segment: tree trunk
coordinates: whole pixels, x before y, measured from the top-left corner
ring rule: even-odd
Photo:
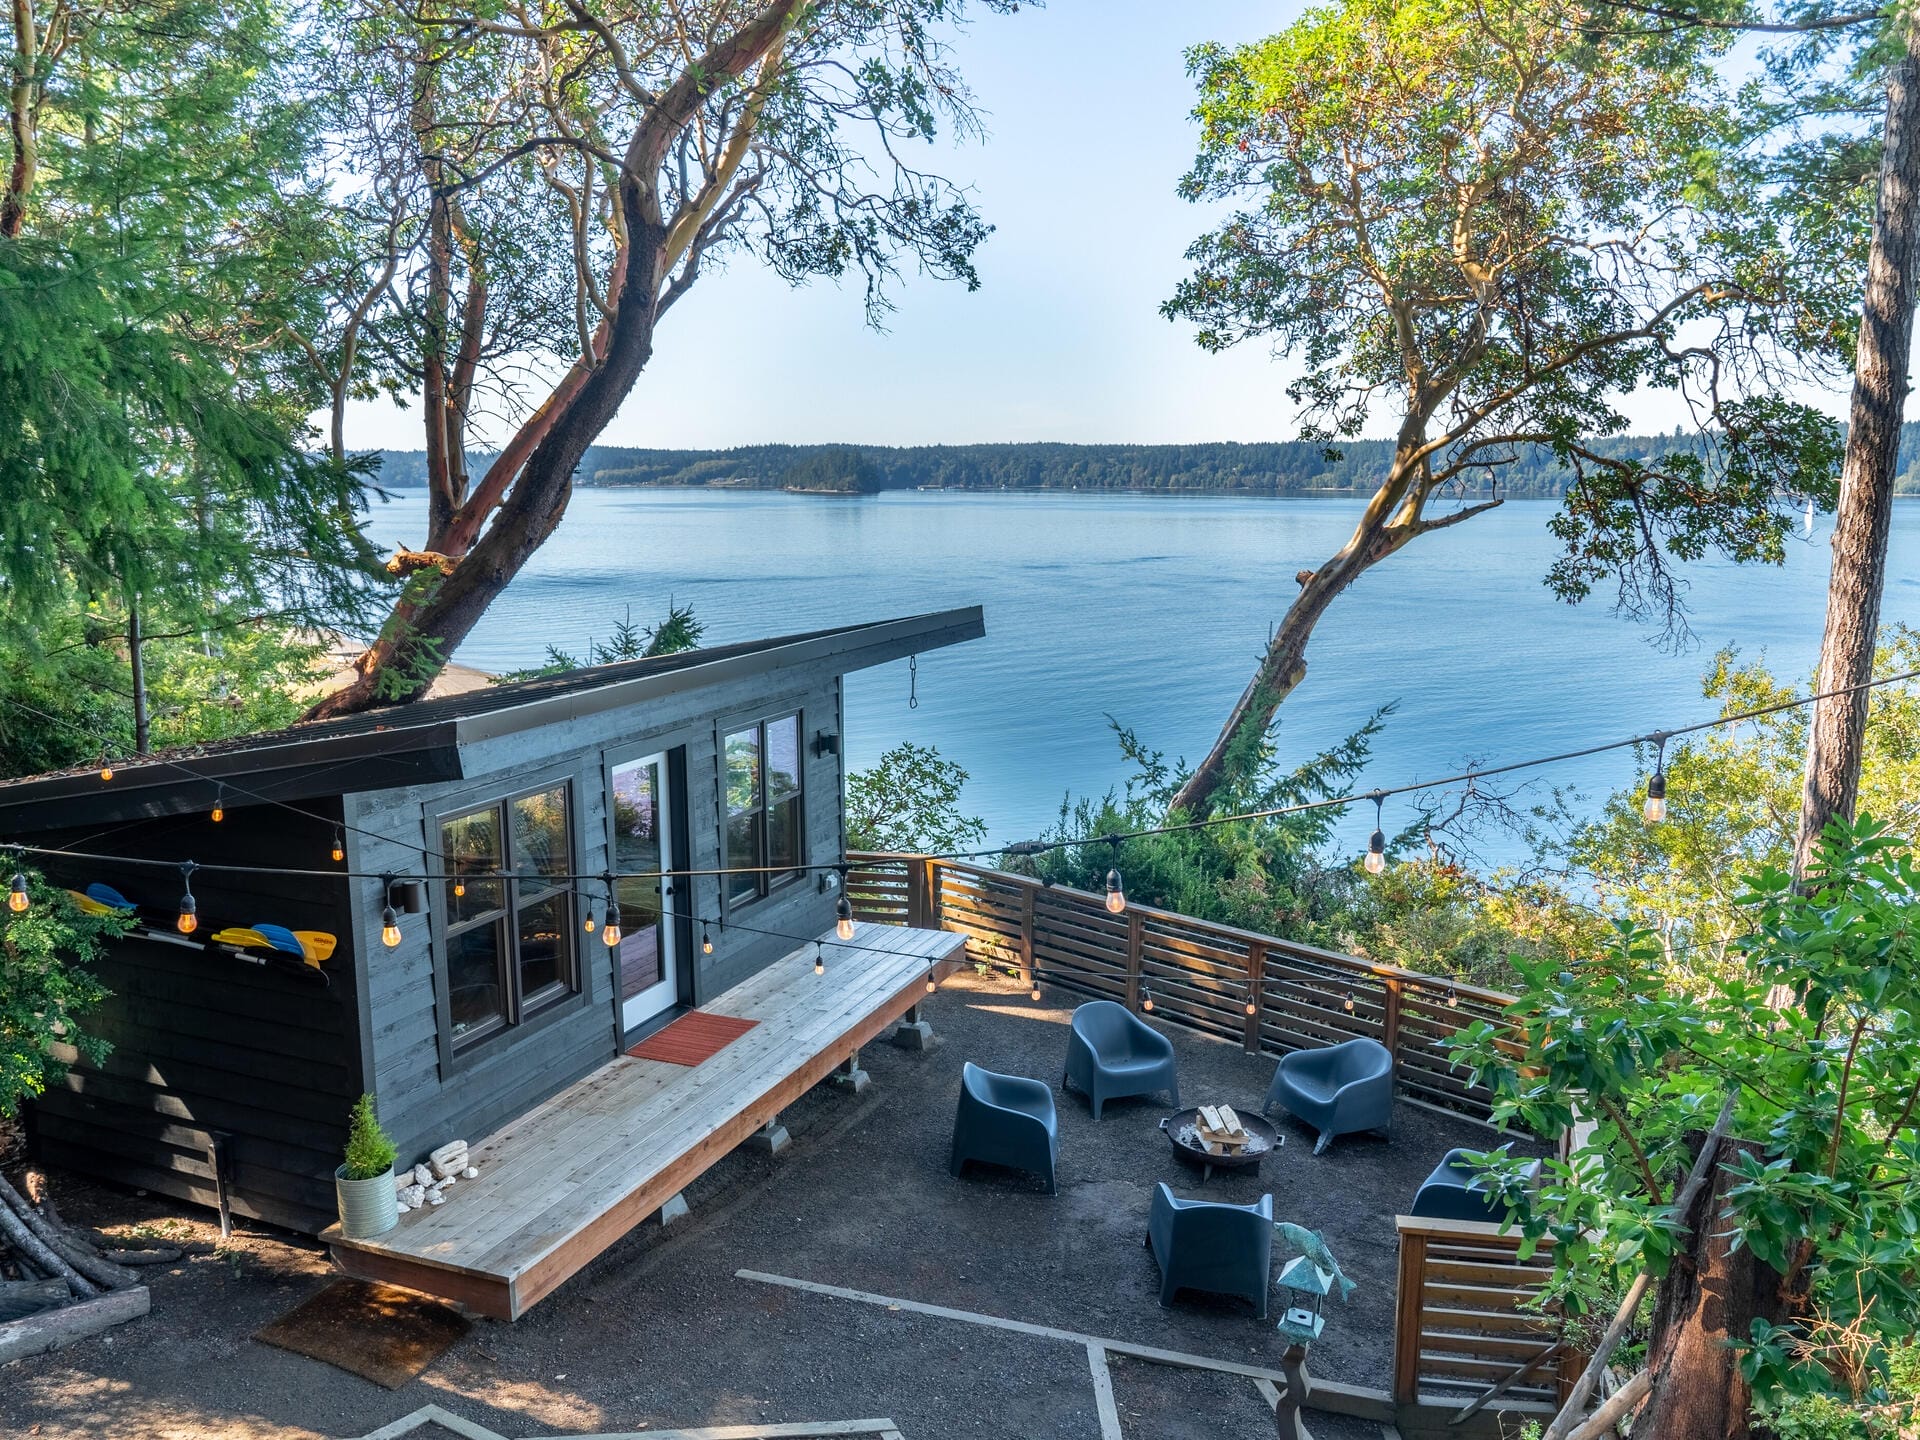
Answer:
[[[1756,1317],[1779,1323],[1787,1318],[1780,1274],[1746,1247],[1735,1249],[1721,1217],[1736,1178],[1721,1159],[1682,1220],[1689,1226],[1687,1246],[1676,1258],[1657,1290],[1646,1365],[1653,1375],[1652,1393],[1631,1427],[1631,1440],[1745,1440],[1752,1434],[1749,1391],[1731,1343],[1745,1340]],[[1728,1140],[1721,1147],[1722,1158],[1736,1151],[1760,1153],[1752,1143]]]
[[[1393,463],[1347,543],[1319,569],[1297,576],[1301,589],[1276,630],[1254,676],[1236,702],[1212,747],[1174,797],[1170,807],[1193,819],[1211,814],[1215,792],[1251,759],[1249,751],[1260,743],[1285,697],[1305,678],[1307,643],[1329,605],[1369,569],[1419,535],[1450,526],[1502,503],[1497,499],[1468,507],[1438,520],[1423,519],[1421,511],[1431,491],[1424,460],[1412,458],[1424,450],[1424,419],[1414,416],[1402,427]]]
[[[1915,304],[1915,256],[1920,204],[1920,57],[1914,50],[1920,35],[1909,21],[1903,38],[1909,48],[1889,72],[1883,153],[1832,550],[1829,595],[1818,682],[1821,693],[1861,686],[1872,678],[1902,418],[1906,398]],[[1856,802],[1871,691],[1862,688],[1821,700],[1813,707],[1794,872],[1803,877],[1822,829],[1835,817],[1852,818]]]

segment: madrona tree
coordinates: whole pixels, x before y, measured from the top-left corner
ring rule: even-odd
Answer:
[[[654,357],[658,325],[698,280],[728,259],[766,265],[786,278],[860,276],[872,316],[887,309],[885,286],[905,263],[974,286],[973,253],[988,231],[961,190],[911,164],[907,147],[931,140],[941,119],[966,132],[976,122],[940,35],[963,14],[962,0],[514,0],[486,7],[363,0],[332,18],[343,71],[368,75],[354,102],[379,174],[360,189],[363,212],[336,268],[351,280],[316,349],[337,394],[376,384],[418,394],[425,431],[430,517],[421,552],[395,558],[413,576],[350,686],[323,701],[317,713],[336,714],[418,696],[492,601],[563,518],[577,466]],[[473,425],[485,413],[505,430],[500,455],[476,478],[465,457]],[[1013,0],[977,0],[979,9],[1014,9]]]
[[[1797,507],[1832,502],[1840,442],[1833,422],[1781,397],[1785,382],[1830,359],[1839,337],[1818,284],[1838,257],[1803,253],[1824,238],[1762,213],[1746,179],[1733,186],[1720,158],[1739,129],[1714,70],[1730,40],[1714,30],[1649,26],[1612,34],[1571,0],[1484,4],[1474,0],[1342,0],[1253,45],[1193,50],[1202,149],[1181,190],[1191,199],[1237,207],[1188,251],[1195,269],[1163,308],[1198,325],[1198,343],[1212,350],[1263,338],[1303,368],[1288,390],[1313,435],[1330,442],[1389,425],[1395,446],[1346,543],[1314,568],[1304,569],[1253,677],[1174,805],[1205,813],[1239,746],[1255,744],[1306,670],[1309,638],[1330,604],[1364,573],[1417,539],[1499,506],[1499,466],[1522,446],[1547,447],[1571,472],[1551,529],[1564,548],[1546,580],[1571,602],[1614,580],[1623,610],[1678,625],[1685,582],[1675,566],[1714,551],[1738,560],[1779,561]],[[1693,430],[1631,458],[1592,443],[1632,426],[1635,395],[1679,395]]]

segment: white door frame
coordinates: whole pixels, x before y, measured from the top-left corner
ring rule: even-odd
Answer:
[[[614,993],[623,1036],[678,1002],[675,901],[679,887],[668,881],[661,883],[661,917],[656,927],[659,952],[660,980],[631,997],[624,996],[620,952],[623,946],[606,947],[612,954]],[[655,776],[660,869],[670,871],[675,868],[673,843],[678,797],[674,795],[667,752],[663,751],[624,758],[609,765],[609,840],[613,843],[614,811],[611,801],[614,772],[638,766],[651,766]]]

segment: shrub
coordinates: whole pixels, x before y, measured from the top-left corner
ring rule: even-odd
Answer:
[[[380,1125],[375,1111],[373,1097],[364,1093],[355,1103],[351,1112],[349,1133],[345,1151],[346,1178],[356,1180],[373,1179],[390,1172],[397,1157],[397,1147]]]

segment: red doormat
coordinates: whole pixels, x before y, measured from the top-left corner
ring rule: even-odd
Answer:
[[[711,1057],[740,1036],[756,1026],[758,1021],[699,1011],[693,1011],[677,1019],[627,1051],[628,1056],[688,1066],[696,1066]]]

